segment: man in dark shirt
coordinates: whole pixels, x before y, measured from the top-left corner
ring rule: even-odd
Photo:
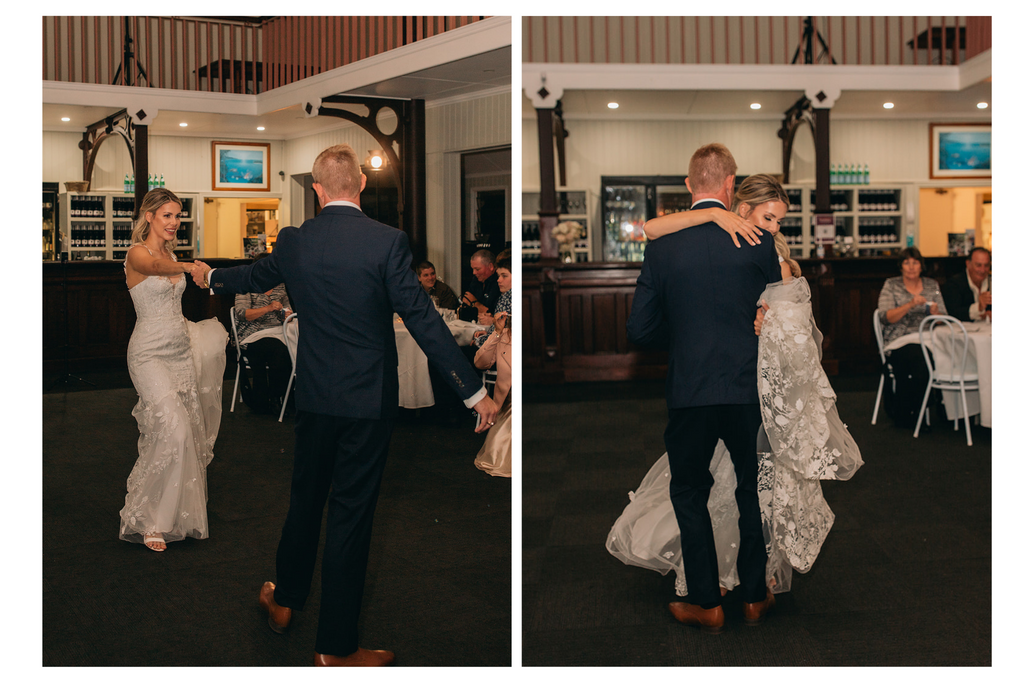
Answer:
[[[425,260],[416,267],[417,277],[421,285],[430,297],[437,297],[438,307],[443,309],[456,310],[459,305],[458,298],[450,287],[437,278],[435,266],[430,262]]]
[[[948,313],[962,321],[977,321],[991,318],[991,284],[990,280],[991,264],[991,252],[983,247],[975,247],[971,252],[966,262],[966,271],[950,277],[942,288],[942,294]]]
[[[480,313],[492,313],[500,295],[500,291],[498,286],[494,255],[488,250],[479,250],[471,256],[470,265],[475,279],[469,284],[469,289],[463,296],[463,301],[476,307]]]

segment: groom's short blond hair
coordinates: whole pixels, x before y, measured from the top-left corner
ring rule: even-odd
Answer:
[[[713,143],[700,147],[693,155],[689,163],[688,176],[691,191],[700,194],[707,194],[714,193],[721,189],[728,176],[735,176],[737,169],[737,165],[731,153],[724,145],[717,143]]]
[[[312,167],[312,176],[314,181],[320,184],[329,199],[351,199],[359,196],[361,188],[361,171],[358,158],[352,147],[347,144],[339,144],[326,149],[318,155]]]

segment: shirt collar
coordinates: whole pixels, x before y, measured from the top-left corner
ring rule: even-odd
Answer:
[[[724,203],[718,199],[712,198],[705,198],[693,203],[694,205],[703,203],[708,202],[714,202],[721,206],[721,207],[726,208]]]
[[[327,203],[324,208],[332,206],[346,206],[354,208],[361,211],[360,206],[350,201],[344,200],[337,200]]]

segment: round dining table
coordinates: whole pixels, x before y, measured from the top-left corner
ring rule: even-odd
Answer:
[[[396,313],[394,319],[394,327],[399,363],[398,367],[399,383],[399,406],[411,409],[431,407],[435,403],[427,358]],[[487,329],[479,324],[462,321],[440,309],[442,317],[459,347],[471,344],[475,331]],[[292,338],[293,346],[297,348],[298,328],[298,321],[293,319],[287,333]]]
[[[399,362],[398,370],[399,378],[399,405],[404,408],[412,409],[430,407],[435,403],[427,359],[400,318],[395,315],[394,326]],[[442,310],[442,316],[458,345],[465,346],[472,342],[474,333],[479,330],[485,330],[485,327],[475,323],[466,322],[449,316]]]
[[[977,377],[978,390],[966,390],[967,408],[967,416],[979,415],[981,426],[992,428],[992,324],[986,321],[981,322],[962,322],[967,333],[968,345],[965,372],[965,377],[972,378]],[[951,336],[940,328],[929,347],[938,375],[949,375],[954,365],[951,355]],[[952,420],[964,417],[959,391],[942,391],[943,401],[947,416]],[[917,331],[897,338],[885,346],[886,352],[908,344],[921,344],[921,337]]]

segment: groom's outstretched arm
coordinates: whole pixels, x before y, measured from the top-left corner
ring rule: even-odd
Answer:
[[[647,346],[663,344],[667,341],[667,327],[664,317],[660,289],[649,259],[645,259],[638,278],[631,311],[627,323],[627,334],[629,341],[636,345]]]
[[[287,249],[289,236],[295,228],[288,227],[280,232],[274,250],[268,258],[257,260],[250,264],[233,267],[213,269],[208,276],[209,284],[213,294],[264,292],[284,282],[276,259],[282,248]]]

